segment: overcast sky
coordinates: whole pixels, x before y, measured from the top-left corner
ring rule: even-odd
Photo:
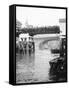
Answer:
[[[16,7],[16,16],[17,20],[19,20],[22,24],[22,28],[23,26],[24,28],[27,21],[29,25],[33,25],[34,27],[39,26],[39,27],[42,26],[48,26],[59,25],[59,19],[62,18],[66,18],[65,14],[66,16],[66,14],[64,9],[57,9],[43,8],[39,8],[25,7]]]

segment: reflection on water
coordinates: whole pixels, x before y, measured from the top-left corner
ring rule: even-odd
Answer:
[[[31,52],[31,54],[29,54],[28,50],[26,54],[16,54],[16,82],[19,83],[24,83],[39,82],[49,82],[50,81],[49,70],[50,68],[49,61],[58,56],[56,55],[57,56],[52,55],[50,50],[48,49],[43,49],[43,50],[39,48],[39,44],[44,40],[42,39],[43,40],[39,39],[37,40],[36,38],[35,41],[35,52]]]

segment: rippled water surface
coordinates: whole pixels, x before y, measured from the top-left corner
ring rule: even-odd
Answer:
[[[56,57],[57,57],[57,55],[55,56],[52,54],[51,53],[50,49],[40,49],[39,46],[41,42],[43,42],[44,39],[36,39],[34,40],[35,44],[35,52],[32,52],[30,55],[28,51],[27,50],[27,54],[17,54],[16,57],[16,82],[19,83],[29,83],[33,82],[31,83],[36,82],[50,82],[50,78],[49,71],[50,68],[49,61]]]

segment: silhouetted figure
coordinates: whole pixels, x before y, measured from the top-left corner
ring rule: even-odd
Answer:
[[[23,42],[24,50],[25,55],[27,52],[27,38],[25,38]]]
[[[22,53],[23,49],[22,45],[22,41],[19,41],[20,47],[20,55]]]
[[[31,40],[33,52],[35,51],[35,46],[34,39],[32,37]]]
[[[62,43],[60,53],[60,57],[66,56],[66,39],[64,39],[66,38],[62,39]]]

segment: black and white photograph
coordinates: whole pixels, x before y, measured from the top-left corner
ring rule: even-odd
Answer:
[[[16,84],[40,83],[45,83],[62,82],[66,82],[67,80],[67,51],[66,47],[67,49],[66,28],[66,9],[56,8],[51,8],[47,7],[47,8],[38,7],[16,6]]]

